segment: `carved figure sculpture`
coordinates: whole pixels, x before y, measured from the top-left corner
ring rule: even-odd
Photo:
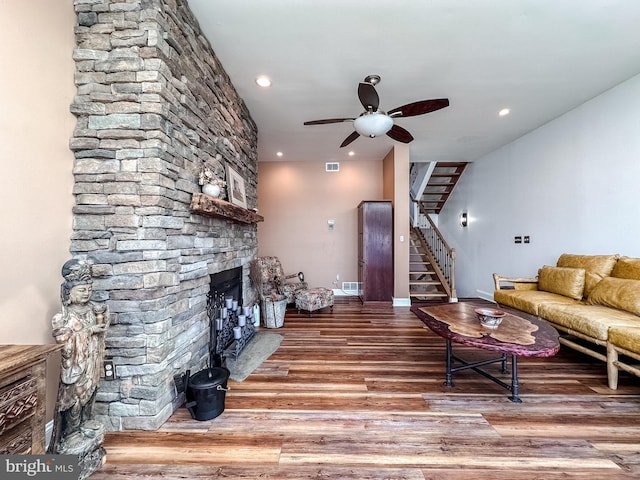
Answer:
[[[109,316],[106,305],[91,301],[93,279],[90,261],[71,259],[62,266],[62,274],[64,281],[61,286],[62,312],[55,315],[52,320],[53,336],[58,344],[63,344],[60,381],[55,412],[55,420],[52,440],[50,444],[50,453],[65,453],[75,445],[82,443],[84,438],[92,438],[101,427],[99,423],[92,420],[92,409],[100,376],[105,346],[105,334],[107,330]]]

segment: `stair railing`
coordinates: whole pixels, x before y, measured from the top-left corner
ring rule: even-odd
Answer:
[[[450,302],[457,302],[457,296],[455,286],[455,249],[450,247],[444,239],[441,233],[431,218],[424,210],[420,202],[416,202],[418,212],[417,224],[414,229],[418,235],[418,239],[422,242],[429,261],[432,265],[437,276],[448,296]]]

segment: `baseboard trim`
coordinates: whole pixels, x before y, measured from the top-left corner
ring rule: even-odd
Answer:
[[[404,306],[411,306],[411,299],[409,298],[403,298],[393,297],[393,302],[392,304],[394,307],[399,306],[397,307]]]
[[[353,297],[357,297],[358,295],[357,293],[345,291],[341,289],[332,289],[334,294],[334,296],[340,296]]]
[[[486,300],[490,302],[495,303],[494,299],[493,298],[493,294],[488,292],[477,289],[476,291],[478,295],[481,299]]]
[[[52,420],[48,422],[47,421],[45,428],[45,444],[47,449],[48,449],[51,439],[53,431],[53,429],[54,421]]]

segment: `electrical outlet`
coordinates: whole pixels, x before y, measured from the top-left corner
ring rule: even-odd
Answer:
[[[529,244],[530,242],[530,236],[525,236],[524,235],[523,240],[525,244]]]
[[[103,368],[105,380],[113,380],[116,378],[115,371],[115,367],[113,361],[109,360],[105,360],[103,363]]]
[[[340,278],[339,274],[336,274],[336,282],[339,282]]]

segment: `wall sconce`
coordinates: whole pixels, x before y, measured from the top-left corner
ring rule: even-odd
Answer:
[[[461,226],[463,227],[467,227],[468,225],[468,216],[467,212],[463,212],[460,214],[459,221]]]

